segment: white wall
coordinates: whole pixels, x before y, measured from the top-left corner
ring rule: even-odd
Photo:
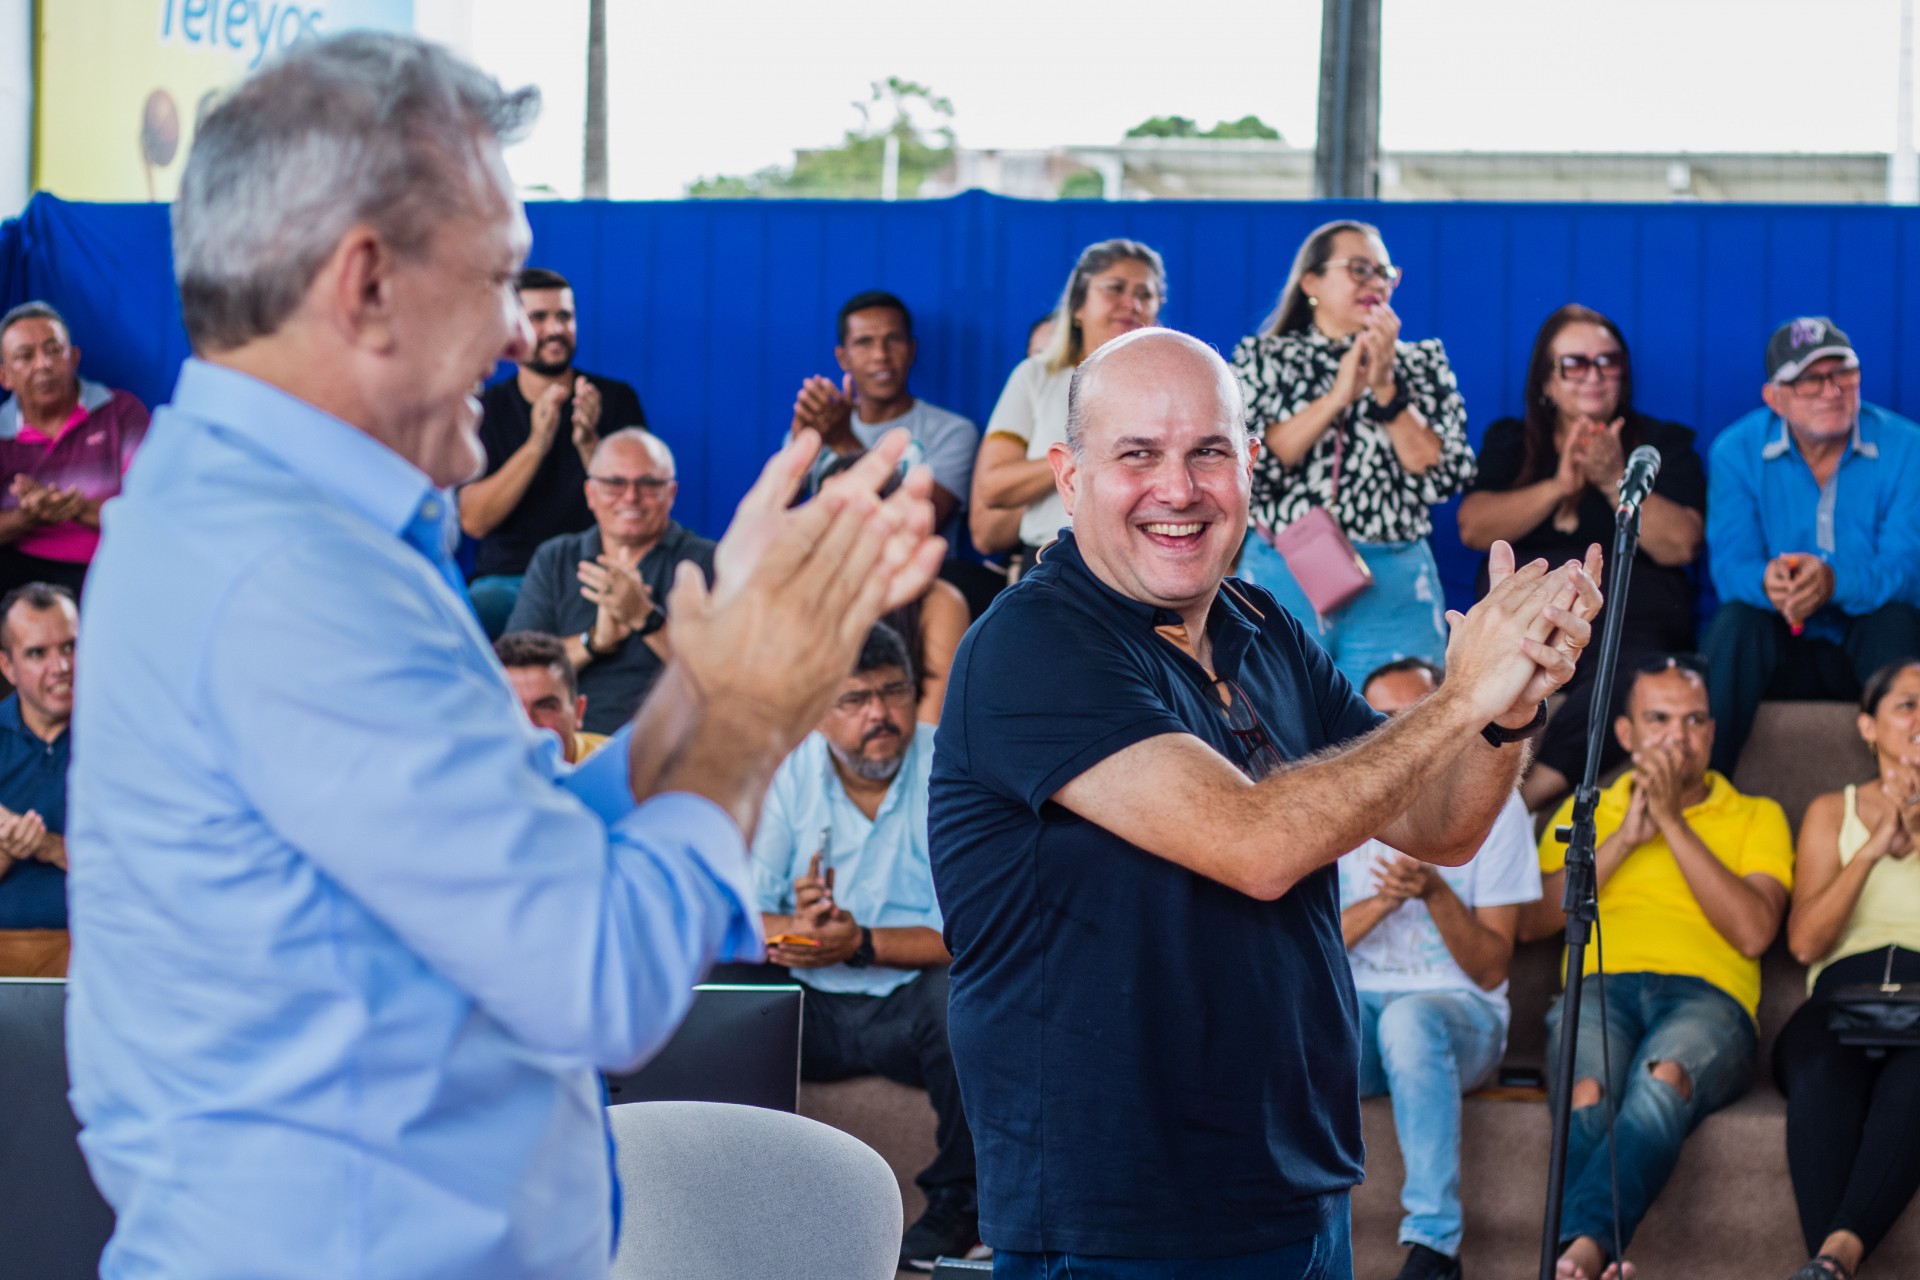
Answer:
[[[32,0],[0,0],[0,219],[17,216],[29,196],[32,101]]]

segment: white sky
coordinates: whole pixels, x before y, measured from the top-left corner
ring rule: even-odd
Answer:
[[[609,0],[611,184],[616,199],[674,198],[695,177],[790,162],[794,148],[831,144],[860,119],[852,104],[888,74],[923,82],[954,101],[957,137],[966,146],[1032,148],[1117,141],[1127,128],[1154,114],[1187,114],[1205,125],[1254,113],[1303,146],[1314,139],[1321,0],[1207,0],[1199,5],[1113,0],[1098,8],[1015,1],[724,0],[692,5]],[[1890,150],[1894,143],[1900,0],[1384,0],[1382,145],[1391,149],[1703,150]],[[579,195],[586,0],[472,0],[472,55],[507,84],[538,83],[548,103],[538,131],[508,155],[518,180]]]

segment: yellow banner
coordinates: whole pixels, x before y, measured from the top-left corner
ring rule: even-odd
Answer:
[[[38,0],[33,186],[70,199],[110,201],[172,200],[198,123],[220,94],[264,60],[302,40],[357,28],[412,31],[414,0]]]

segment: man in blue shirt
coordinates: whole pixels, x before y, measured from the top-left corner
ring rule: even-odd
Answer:
[[[14,589],[0,599],[0,675],[15,689],[0,705],[0,929],[66,929],[66,846],[67,774],[72,738],[74,655],[78,618],[73,596],[65,587],[35,582]]]
[[[1778,328],[1768,344],[1764,406],[1734,422],[1716,438],[1711,452],[1706,531],[1712,576],[1721,604],[1704,637],[1712,715],[1718,727],[1712,768],[1731,775],[1763,697],[1853,700],[1874,671],[1920,652],[1920,502],[1914,501],[1913,480],[1920,472],[1920,425],[1860,399],[1861,365],[1848,336],[1825,317],[1800,317]]]
[[[303,43],[232,91],[200,126],[171,215],[184,320],[195,351],[109,514],[89,593],[73,791],[68,1065],[86,1160],[117,1221],[102,1276],[573,1280],[606,1275],[614,1228],[610,1151],[596,1068],[629,1070],[669,1036],[711,960],[761,954],[744,841],[778,761],[817,723],[877,614],[924,589],[941,560],[923,471],[885,504],[875,494],[906,446],[897,436],[816,503],[786,508],[819,443],[811,436],[779,454],[745,498],[719,551],[715,588],[686,570],[672,592],[679,653],[624,736],[570,772],[553,737],[526,723],[451,563],[455,486],[481,467],[473,389],[497,360],[525,358],[531,337],[512,286],[530,237],[499,152],[537,106],[434,45],[406,36],[359,33]]]
[[[1545,697],[1570,678],[1599,603],[1597,547],[1586,564],[1515,566],[1504,542],[1493,548],[1493,589],[1453,626],[1446,685],[1388,723],[1364,704],[1309,635],[1265,591],[1223,577],[1245,535],[1252,457],[1238,385],[1218,353],[1187,336],[1146,329],[1108,343],[1077,370],[1066,435],[1050,456],[1074,526],[976,623],[960,647],[936,743],[930,814],[932,865],[952,955],[950,1035],[979,1159],[982,1234],[1002,1276],[1282,1278],[1350,1275],[1348,1191],[1362,1177],[1356,996],[1341,937],[1335,861],[1373,835],[1423,860],[1457,865],[1477,850],[1515,784]]]
[[[927,854],[927,801],[933,734],[916,730],[914,672],[899,632],[877,623],[821,726],[784,762],[774,781],[753,844],[754,875],[772,962],[787,966],[806,988],[802,1078],[832,1080],[870,1072],[927,1090],[938,1119],[938,1155],[917,1178],[929,1205],[903,1239],[901,1266],[930,1270],[938,1256],[962,1256],[978,1241],[973,1149],[948,1048],[946,952]]]

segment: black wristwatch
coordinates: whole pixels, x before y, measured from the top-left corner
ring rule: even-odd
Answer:
[[[1411,402],[1411,397],[1403,387],[1396,391],[1394,398],[1384,404],[1370,400],[1364,408],[1364,413],[1369,420],[1377,424],[1384,424],[1395,419],[1405,412]]]
[[[590,627],[580,635],[581,643],[590,657],[610,657],[619,650],[617,645],[614,650],[604,651],[595,648],[593,641],[593,628]]]
[[[663,610],[656,604],[640,626],[633,634],[643,637],[653,634],[666,625],[667,617]]]
[[[875,950],[871,928],[863,927],[861,941],[855,952],[843,962],[848,968],[863,969],[872,966],[875,962]]]
[[[1548,717],[1547,703],[1543,700],[1539,705],[1535,715],[1526,725],[1516,729],[1509,729],[1490,722],[1481,731],[1482,736],[1492,746],[1497,748],[1536,736],[1546,725]]]

